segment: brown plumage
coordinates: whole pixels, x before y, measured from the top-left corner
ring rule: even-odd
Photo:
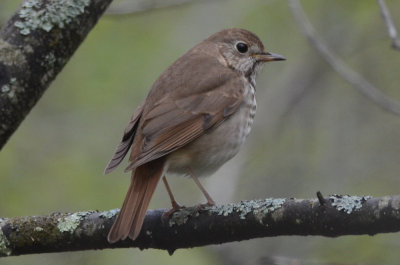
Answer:
[[[190,174],[195,177],[211,174],[237,153],[249,132],[255,113],[255,75],[263,62],[285,59],[281,56],[265,52],[261,41],[251,32],[240,29],[230,29],[216,33],[193,48],[175,62],[157,79],[144,102],[137,108],[126,129],[122,140],[106,168],[105,173],[109,172],[119,165],[131,146],[130,164],[125,171],[132,171],[131,184],[118,217],[110,231],[108,237],[110,243],[129,237],[134,240],[138,236],[151,198],[159,180],[167,172],[177,174]],[[239,42],[244,43],[248,51],[241,53],[242,47],[237,47]]]
[[[130,238],[135,239],[138,235],[141,229],[147,208],[150,202],[151,198],[162,175],[165,162],[165,158],[160,158],[136,168],[132,173],[131,183],[120,212],[108,236],[108,241],[112,243],[120,239],[123,240],[129,235]],[[124,231],[123,235],[120,231]]]

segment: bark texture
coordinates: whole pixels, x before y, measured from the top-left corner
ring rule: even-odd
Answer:
[[[112,0],[25,0],[16,12],[0,30],[0,150],[12,134],[39,99],[51,82],[58,74],[98,20]]]
[[[400,231],[400,195],[379,198],[335,195],[325,198],[319,195],[317,199],[277,199],[269,198],[261,200],[243,201],[239,203],[210,207],[198,211],[195,207],[185,208],[175,213],[167,220],[163,221],[161,217],[165,210],[148,210],[142,230],[136,241],[127,240],[110,245],[105,238],[119,210],[112,210],[104,212],[93,211],[72,213],[54,213],[49,215],[0,219],[0,256],[96,249],[136,247],[143,249],[151,248],[167,250],[171,254],[177,249],[245,240],[253,238],[287,235],[317,235],[331,237],[336,237],[346,235],[355,235],[384,233]]]

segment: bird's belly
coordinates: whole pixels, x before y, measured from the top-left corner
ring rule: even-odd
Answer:
[[[229,118],[223,122],[217,127],[212,129],[208,132],[186,146],[179,149],[170,154],[168,158],[168,173],[183,175],[187,175],[189,167],[197,177],[210,175],[226,162],[236,155],[250,132],[253,121],[255,115],[256,107],[255,97],[253,96],[243,104],[238,111]]]

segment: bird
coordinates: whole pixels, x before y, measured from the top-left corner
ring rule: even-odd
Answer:
[[[198,178],[211,175],[226,162],[236,155],[250,132],[256,112],[256,76],[265,62],[286,60],[282,55],[266,51],[262,42],[255,34],[245,29],[233,28],[217,32],[196,45],[173,63],[156,80],[144,101],[137,107],[124,131],[122,139],[104,172],[109,173],[119,165],[130,149],[129,164],[124,172],[131,172],[131,182],[121,209],[108,234],[107,239],[110,244],[128,238],[135,241],[140,233],[149,203],[160,180],[163,180],[172,204],[172,209],[166,213],[166,216],[180,208],[173,195],[165,175],[182,175],[191,177],[195,182],[207,200],[206,205],[215,205],[214,201],[198,180]]]

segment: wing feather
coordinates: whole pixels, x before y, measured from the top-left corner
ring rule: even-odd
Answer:
[[[159,101],[154,108],[147,113],[143,115],[140,127],[140,131],[141,137],[135,139],[131,156],[131,164],[124,170],[128,171],[153,160],[168,154],[198,138],[208,130],[220,124],[227,118],[237,111],[243,102],[243,84],[240,78],[232,78],[230,82],[224,82],[222,86],[196,94],[177,99],[171,98],[167,98]]]
[[[143,104],[144,106],[143,102],[135,111],[131,119],[126,127],[121,141],[117,147],[115,152],[113,156],[107,165],[105,169],[104,174],[106,174],[114,170],[121,162],[126,155],[129,150],[131,146],[137,129],[138,123],[142,114],[143,110]]]

